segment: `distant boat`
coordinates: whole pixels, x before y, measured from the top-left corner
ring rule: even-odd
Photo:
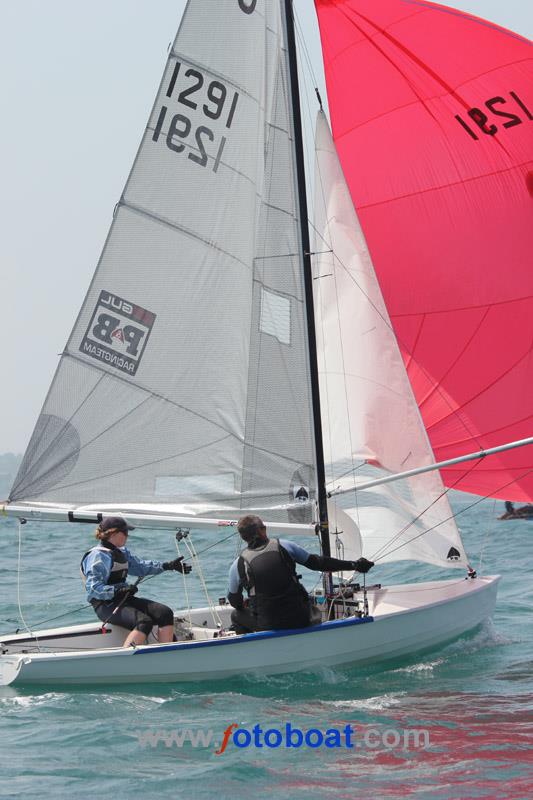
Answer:
[[[533,519],[533,504],[527,504],[516,509],[511,501],[505,501],[505,513],[498,518],[499,520],[522,519]]]

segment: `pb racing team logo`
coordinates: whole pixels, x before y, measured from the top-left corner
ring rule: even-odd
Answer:
[[[154,313],[129,302],[107,291],[101,291],[85,335],[79,348],[82,353],[130,375],[135,375],[156,317]]]

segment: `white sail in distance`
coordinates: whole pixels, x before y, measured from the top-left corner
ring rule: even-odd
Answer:
[[[314,282],[316,323],[324,445],[327,477],[330,488],[354,486],[366,480],[433,463],[433,454],[418,410],[367,247],[338,158],[327,120],[321,111],[317,120],[316,138]],[[351,492],[336,500],[356,523],[360,531],[365,557],[382,562],[411,559],[443,566],[466,566],[465,552],[439,475],[436,471],[356,493]]]

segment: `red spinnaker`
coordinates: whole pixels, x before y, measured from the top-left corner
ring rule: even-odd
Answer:
[[[370,248],[371,255],[437,461],[533,435],[533,50],[530,41],[491,23],[447,7],[420,0],[315,0],[320,26],[333,133],[343,169]],[[533,448],[529,446],[443,471],[444,483],[466,491],[515,500],[533,500]]]

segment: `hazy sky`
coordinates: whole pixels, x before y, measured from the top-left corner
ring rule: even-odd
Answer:
[[[1,326],[0,367],[0,452],[21,452],[25,448],[62,351],[96,266],[112,217],[143,132],[167,56],[167,45],[173,40],[185,2],[179,0],[0,0],[0,98],[3,122],[0,131],[1,200],[0,275]],[[448,0],[448,5],[478,14],[533,39],[533,0]],[[295,0],[297,12],[310,44],[316,74],[321,68],[313,0]]]

